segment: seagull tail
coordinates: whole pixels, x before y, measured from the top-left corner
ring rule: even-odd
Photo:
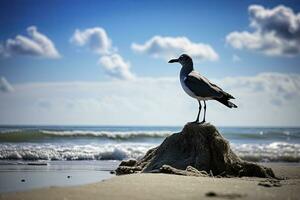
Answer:
[[[221,103],[230,108],[237,108],[237,105],[236,105],[230,101],[229,102],[228,98],[223,98],[225,97],[221,98],[216,98],[215,100],[219,101]]]
[[[226,97],[229,99],[235,99],[235,97],[234,97],[230,94],[226,92],[224,92]]]
[[[229,106],[227,107],[233,108],[237,108],[237,105],[236,105],[230,101],[227,101]]]

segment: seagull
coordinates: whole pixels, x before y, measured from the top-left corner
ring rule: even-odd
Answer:
[[[237,108],[237,106],[228,99],[235,99],[233,96],[223,90],[215,84],[212,83],[206,78],[196,71],[194,70],[192,58],[186,54],[182,54],[178,59],[172,59],[168,62],[171,63],[179,62],[182,66],[180,73],[180,82],[183,89],[188,95],[198,100],[199,105],[199,109],[197,117],[194,123],[199,123],[199,118],[202,106],[200,101],[204,101],[204,115],[203,120],[200,124],[205,122],[206,110],[206,100],[216,100],[230,108]]]

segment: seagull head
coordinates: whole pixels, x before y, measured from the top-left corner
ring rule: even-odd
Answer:
[[[186,54],[182,54],[178,59],[172,59],[167,63],[173,63],[178,62],[183,66],[187,64],[192,63],[192,58]]]

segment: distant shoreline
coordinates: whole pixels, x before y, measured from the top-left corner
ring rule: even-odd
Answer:
[[[123,128],[128,128],[137,127],[141,128],[143,127],[148,128],[152,127],[157,128],[183,128],[185,124],[179,125],[130,125],[101,125],[91,124],[93,125],[88,125],[82,124],[84,125],[70,124],[0,124],[0,128],[11,127],[29,127],[27,128],[34,127],[70,127],[81,128],[79,127],[85,128],[89,128],[89,127],[93,128],[97,128],[97,127],[101,128],[106,127],[110,128],[114,127]],[[214,125],[218,128],[296,128],[294,129],[300,128],[300,126],[289,126],[281,125],[283,126],[277,125],[249,125]]]

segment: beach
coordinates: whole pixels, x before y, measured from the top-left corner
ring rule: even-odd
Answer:
[[[155,173],[146,173],[117,176],[111,172],[115,170],[123,159],[140,159],[149,149],[161,144],[166,137],[181,130],[183,127],[73,127],[37,126],[27,127],[13,126],[0,128],[0,189],[1,199],[133,199],[208,199],[216,197],[226,199],[297,199],[300,189],[300,169],[299,128],[223,127],[218,128],[222,134],[229,142],[234,152],[244,160],[261,164],[274,170],[276,176],[283,179],[279,181],[262,178],[247,177],[235,178],[199,177],[172,175]]]
[[[227,1],[163,0],[142,1],[66,0],[55,1],[45,0],[0,0],[0,200],[74,200],[176,200],[223,199],[300,200],[300,0],[254,1]]]
[[[299,199],[300,183],[300,166],[295,164],[289,165],[282,163],[270,163],[264,165],[272,168],[277,176],[285,178],[279,182],[273,183],[269,180],[264,178],[254,178],[250,177],[234,178],[198,177],[193,177],[162,174],[138,174],[118,176],[96,183],[78,186],[66,187],[50,187],[22,192],[5,193],[0,196],[1,199],[29,199],[33,200],[38,199],[100,199],[106,200],[131,199],[195,199]]]

